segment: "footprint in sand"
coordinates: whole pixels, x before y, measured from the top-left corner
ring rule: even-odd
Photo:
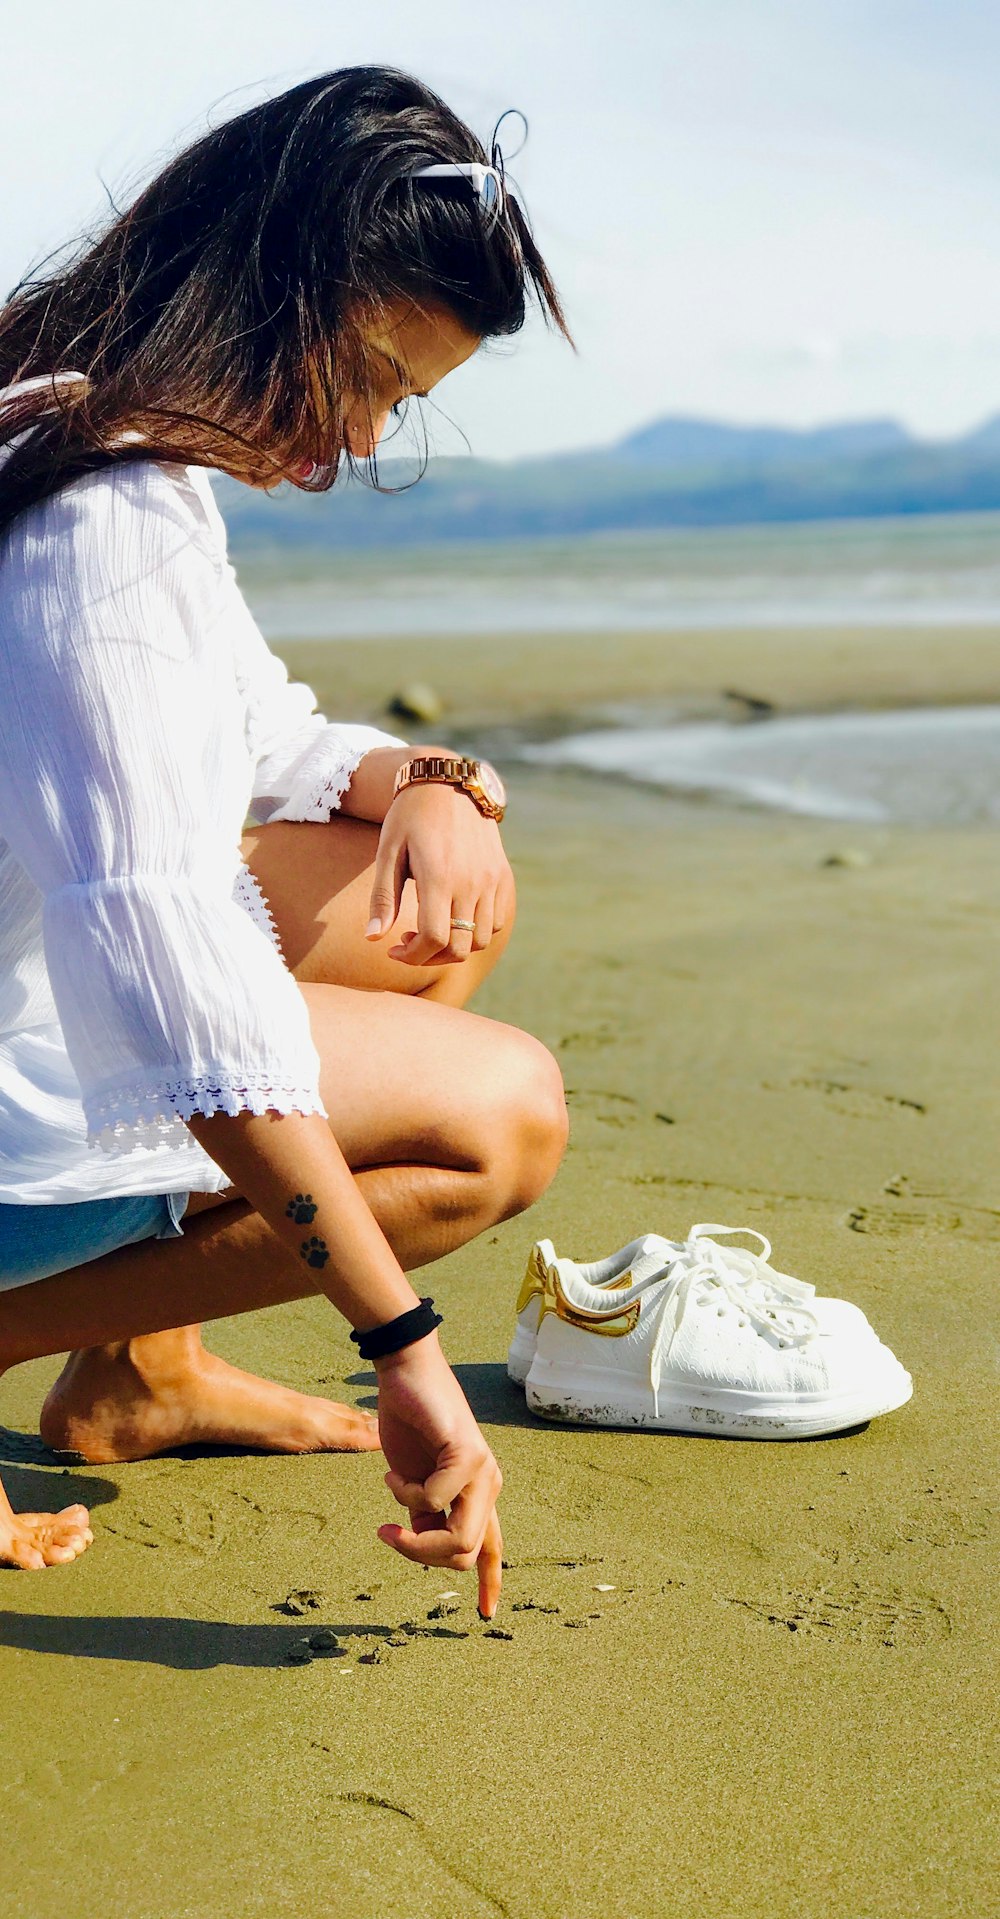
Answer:
[[[27,1769],[6,1782],[4,1790],[9,1802],[26,1806],[36,1812],[42,1804],[50,1817],[56,1817],[55,1800],[64,1799],[66,1816],[72,1817],[72,1807],[118,1787],[122,1782],[143,1770],[144,1761],[129,1757],[94,1770],[92,1754],[80,1755],[74,1754],[47,1761]]]
[[[585,1113],[601,1124],[618,1129],[631,1125],[640,1115],[637,1101],[630,1096],[608,1090],[585,1088],[567,1088],[566,1098],[571,1107]]]
[[[318,1539],[329,1525],[329,1516],[314,1510],[265,1506],[249,1496],[231,1489],[222,1491],[216,1502],[200,1497],[183,1499],[158,1511],[137,1511],[123,1498],[116,1502],[109,1518],[101,1518],[101,1528],[116,1537],[146,1548],[176,1548],[205,1558],[220,1552],[231,1538],[241,1546],[266,1532],[270,1549],[299,1552],[304,1544]]]
[[[151,1518],[116,1505],[112,1517],[101,1521],[102,1529],[116,1537],[147,1548],[178,1547],[202,1558],[214,1555],[225,1544],[227,1529],[220,1510],[205,1499],[184,1500],[159,1517]]]
[[[858,1205],[846,1215],[844,1223],[849,1230],[859,1234],[888,1239],[900,1238],[923,1230],[943,1234],[953,1234],[976,1243],[994,1243],[1000,1239],[1000,1216],[983,1210],[967,1213],[960,1211],[929,1211],[913,1207],[868,1206]]]
[[[925,1492],[924,1499],[899,1521],[888,1549],[907,1544],[922,1544],[937,1548],[950,1548],[974,1545],[996,1531],[997,1513],[989,1508],[966,1512],[956,1507],[943,1505],[935,1487],[928,1487]]]
[[[836,1110],[850,1117],[863,1118],[884,1118],[887,1106],[913,1118],[926,1116],[927,1106],[919,1100],[891,1092],[871,1091],[837,1079],[818,1075],[791,1079],[785,1083],[763,1082],[763,1090],[784,1093],[790,1089],[807,1091],[819,1094],[831,1103]]]
[[[620,1042],[620,1032],[612,1025],[602,1025],[594,1029],[573,1031],[564,1035],[558,1042],[557,1050],[563,1051],[576,1050],[599,1050]]]
[[[786,1593],[774,1606],[720,1594],[723,1604],[747,1611],[766,1624],[788,1631],[843,1641],[899,1649],[936,1644],[951,1635],[952,1623],[943,1605],[931,1596],[906,1594],[894,1589],[877,1590],[853,1584],[838,1588],[821,1587]]]

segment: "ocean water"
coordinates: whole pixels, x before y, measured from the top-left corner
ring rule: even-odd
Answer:
[[[272,639],[411,638],[557,632],[797,628],[818,646],[830,630],[897,625],[942,629],[1000,626],[1000,514],[680,532],[360,554],[239,560],[240,582],[265,633]],[[529,760],[649,783],[666,791],[843,820],[952,824],[1000,822],[1000,706],[960,709],[778,717],[746,724],[649,724],[649,714],[620,715],[620,725],[511,749]]]
[[[843,821],[949,826],[1000,822],[1000,705],[779,717],[740,724],[694,723],[659,727],[617,726],[522,746],[519,756],[529,762],[624,778],[679,795],[700,795],[730,802]]]
[[[933,518],[642,534],[344,555],[237,556],[241,584],[266,635],[276,639],[454,636],[507,633],[785,627],[822,628],[880,625],[962,626],[1000,623],[1000,515],[957,515]]]

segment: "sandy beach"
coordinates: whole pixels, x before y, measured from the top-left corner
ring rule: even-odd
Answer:
[[[991,832],[840,825],[673,799],[606,781],[520,769],[508,823],[522,906],[512,951],[478,1006],[540,1034],[563,1064],[573,1122],[572,1146],[556,1185],[537,1208],[432,1270],[447,1350],[503,1464],[508,1573],[494,1632],[477,1621],[470,1582],[409,1567],[374,1538],[388,1511],[380,1458],[171,1457],[119,1468],[66,1467],[32,1436],[54,1360],[19,1369],[2,1382],[0,1454],[15,1505],[91,1504],[96,1543],[79,1567],[3,1578],[5,1904],[20,1919],[481,1919],[965,1919],[982,1919],[995,1898],[997,1460],[995,1298],[1000,1236],[996,1086],[1000,1076],[997,843]],[[587,1258],[648,1229],[679,1236],[700,1220],[752,1225],[773,1239],[777,1265],[858,1302],[915,1378],[911,1404],[859,1433],[783,1446],[540,1426],[503,1369],[525,1254],[538,1233]],[[596,636],[530,641],[290,645],[286,656],[338,714],[376,715],[395,686],[418,677],[441,690],[455,739],[645,699],[713,703],[730,687],[790,709],[996,698],[996,630]],[[216,1350],[298,1387],[371,1403],[373,1382],[323,1301],[211,1327]],[[288,1653],[327,1627],[341,1650],[295,1664]]]

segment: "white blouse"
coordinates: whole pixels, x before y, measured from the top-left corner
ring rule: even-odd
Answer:
[[[228,1179],[182,1123],[196,1113],[323,1112],[305,1001],[283,959],[271,916],[238,847],[246,821],[329,821],[366,750],[400,741],[372,727],[326,722],[309,687],[291,682],[254,623],[226,557],[225,530],[204,470],[144,461],[87,476],[19,516],[0,543],[0,1203],[66,1202],[119,1194],[222,1190]]]

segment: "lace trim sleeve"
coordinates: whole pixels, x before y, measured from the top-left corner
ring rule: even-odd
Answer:
[[[270,906],[251,869],[241,860],[233,887],[233,899],[248,915],[253,922],[265,935],[283,958],[283,950],[275,919]]]
[[[356,769],[367,753],[377,747],[403,745],[400,739],[368,725],[328,723],[296,770],[286,798],[272,811],[266,812],[267,823],[280,820],[327,822],[341,804]]]
[[[269,1111],[327,1115],[315,1087],[277,1082],[262,1074],[242,1074],[238,1078],[223,1070],[164,1076],[144,1082],[106,1087],[84,1098],[89,1144],[115,1154],[136,1147],[183,1147],[190,1138],[184,1122],[197,1114],[208,1117],[221,1113],[232,1116],[244,1111],[259,1115]]]

